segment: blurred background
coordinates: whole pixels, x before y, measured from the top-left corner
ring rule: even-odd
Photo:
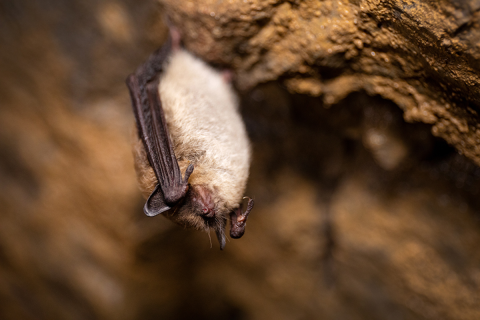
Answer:
[[[130,144],[134,123],[125,77],[167,38],[162,12],[156,1],[111,0],[91,1],[29,0],[0,1],[0,319],[480,319],[480,256],[479,195],[480,169],[444,141],[431,135],[429,125],[406,123],[398,106],[382,98],[357,91],[328,109],[319,98],[289,93],[280,82],[268,82],[240,94],[242,111],[253,146],[251,176],[246,194],[255,198],[256,203],[243,239],[228,241],[224,252],[203,233],[179,228],[163,217],[147,218],[142,211],[144,201],[137,187]]]

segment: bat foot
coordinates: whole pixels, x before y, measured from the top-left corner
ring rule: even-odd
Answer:
[[[243,213],[242,210],[242,206],[235,210],[230,213],[231,223],[230,236],[235,239],[241,238],[245,232],[246,223],[248,216],[252,209],[254,205],[254,200],[250,198],[244,197],[249,199],[248,203],[247,208]]]
[[[234,78],[234,74],[233,71],[229,70],[230,69],[226,69],[221,71],[222,78],[225,83],[230,83],[232,82]]]
[[[181,35],[179,29],[173,26],[170,26],[169,28],[170,36],[172,40],[172,50],[177,51],[181,48]]]

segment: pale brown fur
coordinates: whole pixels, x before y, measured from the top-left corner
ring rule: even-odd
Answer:
[[[153,191],[158,181],[153,169],[149,164],[145,149],[142,141],[143,140],[139,139],[137,132],[135,134],[132,147],[133,151],[135,170],[137,174],[137,179],[140,191],[141,191],[144,198],[147,199]]]
[[[159,83],[160,95],[167,123],[174,146],[174,150],[182,175],[190,163],[194,164],[195,168],[189,180],[191,188],[201,186],[210,190],[215,204],[217,224],[219,219],[226,220],[228,213],[237,208],[242,200],[248,176],[250,157],[250,148],[244,125],[238,112],[237,98],[229,83],[225,81],[221,74],[186,51],[178,50],[173,52]],[[134,144],[134,155],[140,188],[144,196],[148,197],[157,184],[157,180],[148,162],[142,142],[137,138]],[[180,224],[191,227],[208,230],[209,226],[199,215],[192,212],[192,207],[187,204],[169,211],[165,215]]]

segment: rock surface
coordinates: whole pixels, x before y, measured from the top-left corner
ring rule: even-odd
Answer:
[[[461,1],[365,0],[290,1],[270,0],[223,1],[210,0],[190,1],[161,0],[172,19],[183,31],[187,47],[203,58],[234,69],[238,76],[238,86],[242,89],[249,89],[260,83],[280,79],[293,92],[321,96],[326,106],[336,104],[352,92],[363,91],[392,101],[403,110],[405,121],[431,123],[433,134],[442,138],[480,165],[480,131],[478,114],[480,103],[480,13],[480,2],[476,0]]]
[[[478,1],[205,1],[162,1],[164,11],[157,11],[156,2],[120,1],[37,1],[19,0],[0,3],[0,277],[0,319],[145,319],[480,319],[480,215],[480,168],[464,156],[477,161],[476,137],[478,93],[475,37]],[[253,145],[252,169],[247,194],[257,200],[243,239],[228,241],[223,253],[204,233],[180,229],[161,217],[147,219],[142,212],[143,201],[135,181],[130,141],[134,118],[124,80],[167,36],[161,17],[166,11],[182,30],[187,48],[216,65],[234,69],[241,92],[242,110]],[[432,129],[463,153],[431,134]]]

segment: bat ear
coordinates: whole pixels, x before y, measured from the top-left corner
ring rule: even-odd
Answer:
[[[148,216],[152,217],[171,209],[171,207],[167,206],[165,203],[164,197],[161,191],[160,185],[157,185],[155,189],[149,197],[147,201],[144,206],[144,213]]]
[[[247,199],[249,199],[248,203],[247,208],[243,213],[241,204],[240,207],[234,211],[233,210],[230,214],[231,222],[230,235],[232,238],[237,239],[242,237],[245,231],[246,223],[248,216],[254,205],[254,200],[249,198]]]

